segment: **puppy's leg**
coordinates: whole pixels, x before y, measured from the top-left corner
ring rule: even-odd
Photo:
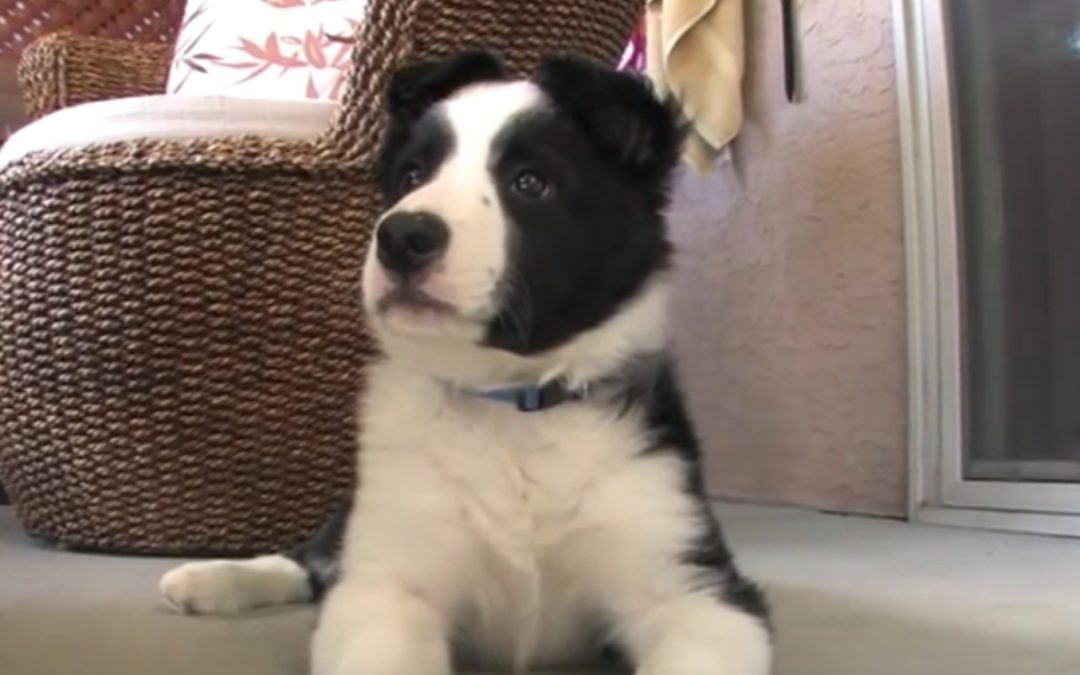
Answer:
[[[730,569],[726,578],[673,560],[667,570],[656,567],[635,582],[631,570],[618,598],[612,597],[607,607],[614,622],[614,633],[636,665],[636,675],[768,675],[771,661],[771,635],[764,616],[760,598],[754,598],[750,606],[741,606],[725,588],[726,583],[748,584],[743,589],[755,589]],[[624,560],[611,574],[618,575],[628,571]],[[636,570],[644,572],[651,565],[646,562]]]
[[[327,594],[312,642],[311,662],[313,675],[446,675],[450,672],[449,640],[453,619],[475,580],[469,575],[476,567],[474,545],[463,522],[456,520],[435,491],[426,493],[427,509],[404,503],[360,509],[351,515],[343,553],[341,579]],[[410,493],[406,494],[393,500],[408,500]]]
[[[769,632],[760,619],[705,592],[698,591],[661,602],[642,614],[621,617],[623,637],[629,650],[635,657],[638,675],[767,675],[770,669],[771,649]]]
[[[613,635],[636,666],[638,675],[767,675],[771,665],[771,637],[764,598],[756,587],[739,574],[704,500],[682,489],[678,467],[672,459],[644,458],[623,477],[616,477],[598,489],[582,512],[591,525],[572,545],[570,564],[586,577],[582,581],[597,594],[595,603],[610,618]]]
[[[392,583],[354,583],[346,580],[328,593],[312,643],[311,668],[312,675],[448,675],[450,671],[450,648],[448,642],[448,627],[443,613],[427,600]]]
[[[247,560],[215,560],[187,563],[169,571],[160,580],[159,589],[167,603],[178,611],[199,614],[221,614],[236,613],[263,606],[305,602],[318,598],[324,588],[332,584],[336,576],[338,554],[347,516],[347,505],[334,511],[314,537],[287,554],[261,556]]]
[[[636,665],[637,675],[768,675],[771,661],[771,635],[764,612],[764,604],[755,587],[744,580],[729,566],[724,570],[706,570],[677,559],[663,560],[663,552],[644,553],[639,547],[636,560],[632,545],[630,550],[606,549],[611,565],[606,608],[613,621],[614,634]],[[738,593],[749,593],[744,599]]]
[[[450,635],[454,620],[474,584],[477,548],[466,524],[461,518],[452,493],[427,480],[434,476],[417,461],[405,459],[412,467],[407,473],[420,488],[402,490],[400,482],[390,480],[390,470],[370,462],[371,494],[350,516],[342,554],[340,580],[327,593],[312,642],[311,661],[313,675],[447,675],[450,670]]]
[[[313,675],[447,675],[450,671],[450,635],[453,619],[469,587],[468,543],[459,524],[389,511],[381,513],[357,513],[350,525],[363,540],[347,540],[341,580],[327,594],[312,642],[311,662]]]

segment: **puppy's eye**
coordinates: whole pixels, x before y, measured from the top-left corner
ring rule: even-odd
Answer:
[[[423,181],[423,172],[421,166],[414,164],[409,164],[402,173],[400,179],[400,188],[404,193],[412,190],[419,186]]]
[[[538,200],[547,196],[550,192],[550,186],[547,180],[542,176],[535,172],[526,170],[516,175],[512,183],[513,190],[520,195],[529,199]]]

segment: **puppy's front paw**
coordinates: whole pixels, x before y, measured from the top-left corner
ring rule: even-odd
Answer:
[[[202,614],[219,614],[236,613],[244,609],[236,591],[235,571],[231,567],[231,561],[206,561],[185,564],[171,570],[162,577],[159,583],[159,590],[169,606],[180,612]]]
[[[311,591],[305,571],[293,561],[281,556],[265,556],[249,560],[235,561],[220,560],[189,563],[170,570],[160,580],[159,589],[166,602],[177,611],[196,614],[229,614],[241,612],[260,606],[304,601],[311,597]]]

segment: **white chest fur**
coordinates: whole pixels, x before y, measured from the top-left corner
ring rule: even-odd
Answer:
[[[361,437],[360,484],[343,559],[344,576],[392,574],[399,583],[432,602],[458,623],[462,646],[486,659],[522,665],[577,656],[597,639],[602,601],[594,595],[603,585],[590,578],[605,560],[605,575],[613,572],[603,533],[611,528],[632,530],[666,514],[662,536],[670,542],[649,542],[669,550],[684,544],[694,535],[693,518],[686,517],[691,507],[681,489],[682,467],[674,455],[645,453],[650,443],[638,411],[625,412],[608,406],[578,403],[536,413],[522,413],[508,405],[456,395],[430,379],[412,376],[386,366],[372,372]]]

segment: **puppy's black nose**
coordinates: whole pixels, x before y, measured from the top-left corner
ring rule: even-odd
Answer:
[[[379,226],[376,236],[377,258],[386,270],[406,277],[418,271],[436,259],[446,250],[450,236],[449,230],[443,220],[433,214],[422,212],[399,212],[386,217]]]

